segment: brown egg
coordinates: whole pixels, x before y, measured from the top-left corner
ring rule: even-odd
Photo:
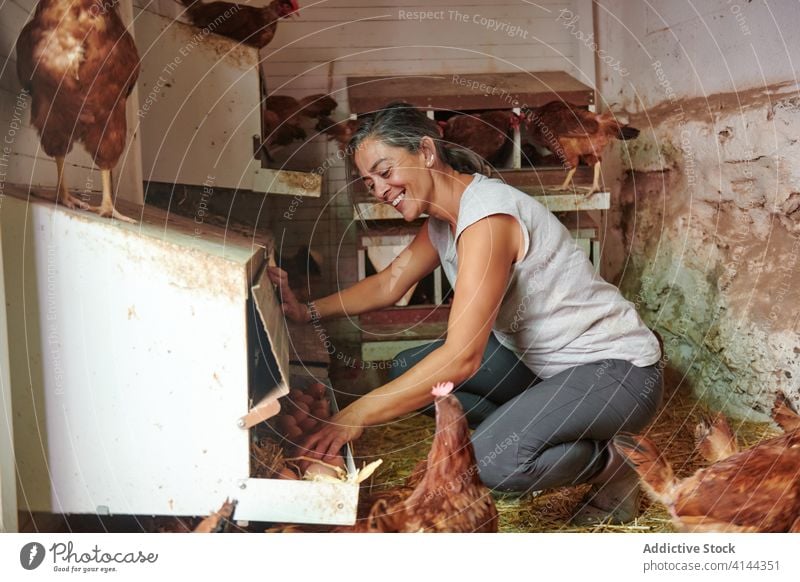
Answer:
[[[296,473],[287,467],[283,467],[278,473],[278,478],[282,479],[297,480],[299,479]]]
[[[300,422],[298,425],[303,432],[303,433],[307,434],[314,430],[319,424],[318,420],[309,416]]]
[[[325,384],[319,382],[315,382],[309,387],[308,392],[311,396],[318,400],[323,397],[327,394],[327,388]]]
[[[313,406],[310,411],[311,416],[316,418],[325,420],[330,418],[330,407],[328,403],[321,403],[319,402]]]
[[[302,429],[298,426],[291,426],[284,434],[285,438],[291,442],[295,442],[299,441],[302,437],[303,433]]]
[[[284,414],[276,418],[275,424],[277,429],[280,433],[285,434],[290,428],[298,426],[294,417],[288,414]]]

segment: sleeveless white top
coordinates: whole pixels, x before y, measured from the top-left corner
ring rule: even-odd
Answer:
[[[524,257],[516,262],[493,329],[499,342],[511,350],[539,377],[547,378],[572,367],[605,359],[621,359],[640,367],[655,364],[661,358],[657,338],[642,322],[632,303],[623,298],[619,290],[599,276],[583,250],[578,247],[568,231],[549,210],[526,194],[498,180],[476,173],[461,197],[455,238],[448,223],[431,217],[428,221],[430,239],[438,252],[443,269],[453,289],[457,293],[457,263],[456,242],[463,230],[482,218],[496,214],[509,214],[521,224],[524,235]]]

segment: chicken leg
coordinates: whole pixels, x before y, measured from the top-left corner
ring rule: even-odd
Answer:
[[[89,210],[89,204],[77,198],[70,194],[66,184],[64,173],[65,157],[56,157],[57,171],[57,203],[63,204],[66,208]]]
[[[102,200],[100,206],[87,208],[102,217],[107,217],[114,218],[121,221],[135,224],[136,221],[118,212],[115,208],[112,201],[112,190],[111,171],[107,169],[101,169],[102,187]]]
[[[601,164],[599,160],[594,163],[594,172],[593,183],[586,195],[587,198],[591,196],[595,193],[600,192],[600,186]]]
[[[571,167],[562,185],[554,189],[557,191],[565,191],[569,190],[572,183],[573,177],[577,170],[577,167]]]

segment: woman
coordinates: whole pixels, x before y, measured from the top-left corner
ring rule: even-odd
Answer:
[[[616,288],[602,280],[564,227],[545,207],[516,189],[488,177],[483,161],[469,151],[441,142],[436,123],[408,104],[394,103],[364,119],[349,144],[351,167],[376,199],[392,206],[409,222],[427,213],[429,218],[410,245],[385,270],[335,294],[303,306],[292,296],[285,273],[273,268],[271,276],[282,292],[284,313],[296,322],[359,314],[393,305],[410,287],[441,265],[454,289],[446,339],[399,355],[391,381],[346,407],[304,444],[317,456],[337,455],[344,443],[358,439],[366,426],[383,423],[432,403],[430,387],[437,382],[454,381],[459,388],[458,394],[475,428],[473,440],[481,478],[491,488],[506,491],[524,491],[591,482],[594,486],[572,521],[579,525],[606,520],[625,522],[636,516],[638,490],[636,477],[608,442],[618,431],[639,432],[654,417],[662,395],[659,342]]]

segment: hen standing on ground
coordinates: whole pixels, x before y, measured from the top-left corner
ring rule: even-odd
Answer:
[[[180,0],[187,8],[187,15],[195,26],[232,39],[256,48],[262,48],[271,42],[275,34],[279,19],[293,14],[300,8],[296,0],[273,0],[269,5],[262,7],[256,7],[220,1],[216,2],[204,3],[200,0]]]
[[[474,532],[495,533],[498,527],[497,511],[490,493],[480,480],[474,452],[466,419],[459,401],[452,395],[453,383],[439,384],[431,390],[435,397],[436,429],[431,449],[426,460],[420,462],[408,479],[405,487],[383,494],[373,504],[367,517],[352,528],[340,528],[340,531],[383,533],[410,532]]]
[[[56,159],[58,175],[58,201],[68,207],[86,209],[96,212],[101,216],[134,222],[117,212],[112,203],[111,171],[124,150],[127,128],[125,107],[127,98],[135,85],[139,71],[139,59],[134,42],[115,10],[104,5],[101,0],[40,0],[33,18],[23,29],[16,43],[18,79],[32,96],[31,124],[38,129],[44,151]],[[101,171],[103,195],[100,207],[91,207],[69,193],[64,180],[64,159],[75,141],[82,142]]]
[[[718,417],[713,425],[703,424],[698,429],[700,453],[713,464],[682,480],[676,478],[671,468],[651,441],[644,437],[619,436],[614,439],[614,444],[634,466],[650,496],[667,507],[677,530],[703,532],[800,532],[800,419],[780,397],[773,410],[773,417],[787,432],[780,436],[764,441],[740,453],[732,432],[722,416]]]
[[[613,139],[627,140],[636,138],[639,134],[639,130],[619,123],[611,112],[599,115],[561,101],[554,101],[535,109],[527,109],[523,111],[527,139],[539,146],[549,149],[568,169],[568,175],[559,190],[568,190],[581,158],[587,163],[594,166],[594,175],[593,184],[587,195],[600,191],[601,156],[605,147]]]

